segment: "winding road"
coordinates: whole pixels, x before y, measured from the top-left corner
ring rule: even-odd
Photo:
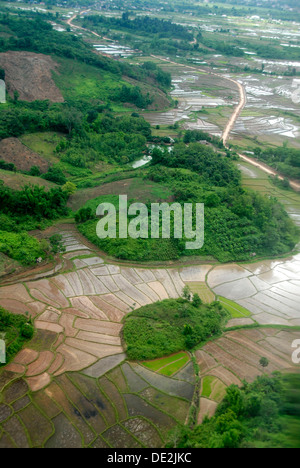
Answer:
[[[215,76],[224,80],[234,83],[239,92],[239,101],[226,125],[222,135],[222,139],[225,147],[229,149],[228,140],[230,135],[240,114],[247,102],[247,96],[245,88],[238,80],[212,72],[208,72],[207,70],[197,67],[178,63],[162,57],[151,54],[152,57],[171,64],[184,66],[186,68],[207,73],[210,75]],[[267,165],[238,152],[239,157],[243,160],[262,170],[269,175],[276,176],[281,180],[286,179],[281,174]],[[67,20],[67,24],[77,29],[80,29],[107,40],[109,39],[101,36],[95,32],[73,24],[73,22],[76,18],[78,14],[74,14],[71,18]],[[288,179],[291,188],[296,191],[300,191],[300,183],[291,179]],[[85,10],[79,13],[81,14],[89,12],[91,10]]]

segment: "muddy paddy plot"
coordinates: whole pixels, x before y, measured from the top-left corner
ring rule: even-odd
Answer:
[[[228,332],[221,338],[205,345],[197,355],[197,359],[200,365],[201,375],[213,375],[222,380],[225,385],[238,384],[237,376],[240,379],[254,380],[258,375],[261,375],[262,369],[259,362],[261,357],[266,357],[269,361],[269,366],[263,371],[270,373],[276,370],[284,371],[292,368],[291,357],[291,344],[296,337],[300,337],[300,332],[287,331],[283,332],[277,329],[260,328],[259,330],[238,330]],[[272,353],[269,344],[275,347],[280,353]],[[271,332],[274,336],[267,336]]]
[[[193,365],[184,361],[179,367],[175,360],[166,363],[172,376],[168,377],[152,371],[137,363],[127,361],[120,339],[123,316],[141,303],[149,303],[168,297],[178,297],[186,283],[195,292],[232,299],[248,310],[253,322],[274,324],[280,322],[293,326],[299,318],[300,256],[296,254],[290,258],[242,265],[207,265],[170,269],[121,267],[104,263],[93,254],[84,259],[78,271],[53,275],[50,279],[26,280],[26,284],[36,300],[29,296],[25,287],[16,287],[17,298],[25,304],[37,304],[35,323],[38,329],[32,341],[15,358],[8,368],[17,372],[0,371],[0,387],[2,391],[0,410],[0,446],[24,445],[53,447],[76,446],[88,447],[127,446],[163,446],[169,430],[179,421],[184,422],[195,390]],[[262,372],[259,363],[260,356],[267,356],[270,362],[269,370],[280,369],[285,370],[290,367],[290,344],[299,334],[265,328],[227,332],[222,338],[206,345],[195,353],[202,377],[210,377],[212,402],[219,401],[223,388],[231,383],[241,385],[242,378],[253,379]],[[0,300],[14,299],[14,288],[4,286],[0,291]],[[213,404],[207,408],[205,397],[200,395],[203,401],[200,405],[200,420],[205,411],[212,412]],[[286,195],[291,211],[298,204],[292,193]],[[20,426],[25,430],[14,437],[7,428]],[[76,245],[76,234],[64,235],[70,245]],[[38,420],[39,433],[35,434],[30,420]],[[250,177],[246,180],[257,183],[257,179]],[[140,427],[146,427],[142,434],[138,433]],[[118,291],[111,290],[114,284],[118,286]],[[24,374],[23,380],[16,372]],[[269,190],[267,183],[263,190]],[[82,249],[79,240],[77,248]]]
[[[33,447],[41,447],[45,441],[45,440],[49,438],[53,432],[53,427],[51,423],[39,412],[33,404],[30,405],[18,413],[18,414],[28,433]],[[22,447],[22,445],[19,446]]]
[[[142,448],[143,446],[132,436],[122,427],[119,425],[115,425],[109,429],[103,434],[103,438],[108,441],[109,444],[114,446],[116,448]]]
[[[61,414],[53,419],[54,429],[54,433],[49,439],[45,445],[45,448],[77,448],[82,446],[82,440],[80,434],[70,422],[64,414]]]
[[[147,382],[152,386],[170,395],[185,399],[189,401],[192,399],[193,394],[194,390],[194,386],[188,382],[182,381],[169,377],[164,376],[150,371],[144,367],[137,364],[132,363],[133,369]]]
[[[16,447],[29,448],[30,448],[30,443],[23,426],[22,425],[20,421],[20,419],[13,415],[10,419],[3,424],[3,428],[5,432],[9,434],[11,438],[14,442],[16,446]]]
[[[190,406],[188,402],[165,394],[151,387],[150,387],[140,393],[141,397],[148,401],[159,409],[163,411],[168,414],[172,415],[179,423],[184,423],[188,414],[189,408]]]
[[[162,435],[166,436],[168,432],[175,424],[175,420],[170,416],[160,411],[140,397],[136,395],[132,394],[125,394],[124,397],[128,408],[129,416],[134,417],[141,416],[151,421],[158,429]]]
[[[132,418],[122,423],[125,429],[131,433],[134,437],[138,438],[145,447],[154,448],[163,446],[163,441],[158,432],[154,427],[154,426],[144,419],[142,418]]]
[[[200,410],[198,414],[197,423],[201,424],[206,416],[210,418],[210,417],[214,416],[215,412],[217,408],[217,402],[201,397],[200,400]]]
[[[290,77],[270,77],[264,74],[260,75],[243,75],[236,77],[244,86],[247,100],[244,108],[236,123],[232,133],[232,138],[241,137],[242,135],[250,137],[255,136],[267,141],[281,145],[283,141],[287,140],[293,145],[299,145],[298,139],[300,135],[298,119],[300,114],[300,80]],[[269,138],[276,138],[273,141]],[[288,112],[288,116],[284,113]]]
[[[127,382],[130,391],[137,392],[139,392],[143,390],[150,385],[134,371],[128,363],[125,363],[122,367],[122,371]]]
[[[83,373],[88,376],[96,378],[97,377],[99,378],[107,372],[119,365],[121,362],[125,360],[126,356],[124,353],[123,353],[112,356],[109,356],[102,359],[98,361],[98,362],[84,370]]]
[[[174,125],[174,123],[182,121],[185,128],[195,128],[204,130],[216,135],[220,135],[223,131],[215,123],[210,120],[210,116],[204,114],[196,120],[192,113],[201,111],[205,108],[213,108],[227,106],[231,106],[238,102],[238,96],[237,89],[228,82],[208,73],[194,72],[183,67],[181,68],[173,71],[172,78],[173,89],[171,93],[173,99],[178,101],[177,107],[168,111],[159,113],[151,112],[144,113],[144,118],[153,125]]]
[[[126,406],[122,397],[120,393],[114,383],[109,380],[106,376],[104,376],[99,379],[99,385],[105,394],[109,396],[110,400],[114,402],[114,407],[116,408],[118,420],[123,420],[127,418],[127,411]]]

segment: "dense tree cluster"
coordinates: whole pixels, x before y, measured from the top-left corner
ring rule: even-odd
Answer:
[[[215,416],[210,419],[206,417],[201,425],[191,429],[186,426],[176,429],[170,434],[168,447],[189,448],[299,448],[300,415],[299,406],[300,378],[299,374],[282,376],[278,372],[270,376],[266,375],[260,376],[252,383],[245,383],[242,388],[232,385],[228,387],[226,395],[222,403],[218,407]]]
[[[130,103],[134,104],[137,108],[147,108],[153,101],[148,92],[147,95],[143,95],[139,86],[130,87],[124,84],[120,89],[116,90],[114,94],[110,95],[112,100],[124,103]]]
[[[137,360],[152,359],[186,349],[192,349],[195,345],[200,343],[213,336],[220,334],[224,323],[227,317],[227,312],[216,302],[209,305],[202,304],[195,301],[191,302],[187,299],[179,298],[181,299],[170,299],[145,306],[127,315],[123,330],[123,334],[127,347],[127,354],[130,359]]]
[[[38,228],[51,220],[67,215],[68,211],[66,206],[68,194],[60,188],[56,188],[52,189],[47,192],[44,187],[34,186],[26,186],[19,191],[0,185],[0,252],[17,261],[24,265],[29,265],[35,263],[38,257],[44,258],[51,253],[51,249],[46,241],[39,242],[37,239],[27,234],[27,231]]]
[[[20,218],[28,216],[40,220],[44,218],[49,219],[54,219],[67,214],[66,202],[68,197],[66,193],[59,188],[54,188],[46,191],[44,187],[34,186],[25,186],[21,191],[13,190],[0,184],[0,212],[4,214],[13,216],[15,221],[16,221]],[[5,225],[1,225],[1,229],[5,229]]]
[[[260,160],[265,162],[272,167],[277,170],[285,176],[293,178],[300,179],[300,150],[292,148],[285,147],[269,148],[262,150],[258,147],[253,150],[255,156]]]
[[[172,152],[155,148],[152,153],[152,164],[144,177],[171,189],[177,203],[193,203],[194,225],[195,229],[195,203],[205,203],[205,244],[200,250],[186,250],[185,245],[186,239],[173,239],[174,221],[171,215],[171,239],[151,239],[150,231],[147,238],[129,239],[99,239],[96,234],[96,219],[90,219],[85,222],[78,219],[80,231],[93,242],[111,255],[124,259],[135,260],[175,259],[183,255],[211,255],[223,262],[248,260],[256,256],[265,255],[277,255],[291,251],[297,242],[298,232],[293,222],[276,199],[263,196],[253,191],[243,189],[240,184],[240,173],[230,159],[214,151],[210,146],[193,143],[187,146],[183,143],[177,143]],[[149,221],[149,230],[151,222],[151,215]]]
[[[180,168],[188,168],[202,177],[204,181],[216,186],[239,185],[241,176],[237,168],[227,159],[218,154],[209,146],[193,142],[188,147],[183,143],[179,143],[174,146],[174,150],[170,153],[166,150],[155,149],[152,154],[152,164],[154,165],[159,164],[167,167]]]
[[[177,202],[204,203],[205,207],[205,243],[203,249],[192,254],[213,255],[221,261],[242,260],[253,255],[259,255],[267,253],[272,255],[290,251],[294,246],[298,237],[297,230],[292,221],[288,216],[283,207],[276,199],[263,196],[253,191],[243,189],[240,185],[240,174],[229,159],[214,152],[210,147],[196,143],[191,143],[188,148],[184,144],[175,145],[174,152],[167,156],[167,152],[155,150],[153,154],[153,167],[149,170],[147,177],[156,182],[171,186]],[[185,251],[182,244],[178,244],[181,254],[190,255],[191,251]]]
[[[16,172],[16,168],[14,164],[12,163],[8,163],[2,160],[0,160],[0,169],[7,170],[7,171]]]
[[[121,18],[110,17],[99,15],[89,15],[84,18],[83,24],[85,28],[91,29],[95,26],[99,25],[117,29],[123,29],[132,31],[137,34],[158,35],[162,38],[172,37],[189,41],[193,41],[193,36],[185,27],[172,22],[171,21],[157,18],[153,18],[149,16],[139,16],[131,20],[128,13],[124,13]]]
[[[124,164],[140,157],[146,149],[147,138],[151,135],[151,131],[150,124],[138,116],[124,116],[115,118],[107,113],[99,114],[97,112],[87,115],[88,125],[83,125],[80,132],[73,132],[68,139],[63,140],[57,147],[57,152],[61,160],[67,162],[73,166],[85,168],[95,164],[98,161],[102,160],[110,162],[116,162]]]

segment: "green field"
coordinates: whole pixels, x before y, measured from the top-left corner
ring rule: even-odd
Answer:
[[[220,296],[218,299],[219,301],[222,305],[231,315],[234,318],[248,317],[251,316],[251,312],[250,312],[246,309],[233,301],[230,300]]]
[[[142,364],[149,369],[164,375],[171,376],[182,368],[189,360],[189,355],[185,352],[181,352],[179,353],[173,354],[169,356],[150,361],[143,361]]]
[[[217,378],[209,375],[210,376],[205,376],[202,380],[202,387],[201,396],[219,402],[223,399],[226,393],[226,387],[224,383],[222,382]]]
[[[214,293],[210,290],[206,283],[198,282],[186,282],[186,284],[190,289],[193,294],[197,293],[201,299],[204,303],[210,303],[214,301],[215,297]]]

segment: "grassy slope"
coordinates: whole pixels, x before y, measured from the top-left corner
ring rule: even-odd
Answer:
[[[165,94],[156,87],[149,84],[143,83],[133,79],[125,77],[119,78],[118,76],[111,73],[83,63],[80,63],[70,59],[64,59],[55,57],[55,59],[60,65],[58,73],[53,72],[53,78],[56,84],[61,91],[66,100],[77,100],[79,99],[107,101],[114,92],[123,85],[130,86],[139,86],[143,94],[149,93],[155,99],[150,108],[157,110],[161,110],[169,106],[169,102]],[[136,106],[131,105],[112,103],[112,108],[117,112],[132,112]]]
[[[4,185],[15,190],[20,190],[26,185],[36,185],[50,189],[58,186],[55,183],[45,180],[39,177],[35,177],[18,173],[15,173],[10,171],[0,170],[0,181],[3,181]]]

